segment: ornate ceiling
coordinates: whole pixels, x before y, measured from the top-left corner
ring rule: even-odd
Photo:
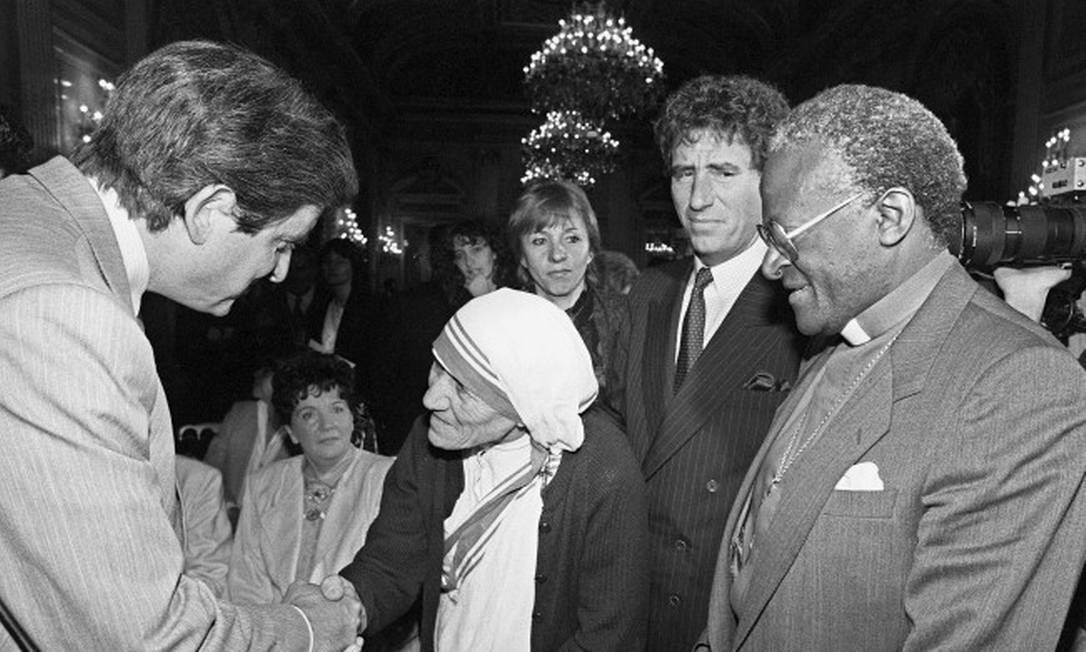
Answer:
[[[776,82],[793,101],[803,100],[827,85],[844,82],[863,82],[904,90],[922,99],[947,122],[966,149],[973,147],[971,178],[986,191],[1001,188],[1005,168],[996,151],[1009,143],[1011,114],[1007,103],[1016,54],[1011,0],[609,0],[608,7],[626,17],[636,36],[663,59],[669,87],[701,73],[744,72]],[[230,39],[250,46],[302,77],[355,128],[359,138],[379,140],[389,125],[411,111],[498,116],[525,116],[529,112],[521,89],[522,67],[573,6],[568,0],[157,0],[151,44],[192,36]]]

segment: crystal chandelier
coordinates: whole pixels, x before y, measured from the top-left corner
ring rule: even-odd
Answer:
[[[522,140],[522,150],[526,173],[520,180],[524,184],[540,179],[565,179],[586,187],[594,185],[597,176],[613,171],[617,160],[618,141],[596,124],[586,119],[577,111],[552,111],[547,113],[546,121]]]
[[[559,21],[560,31],[545,42],[542,49],[532,55],[529,64],[524,67],[524,83],[530,99],[533,112],[546,114],[546,121],[522,140],[525,172],[522,183],[542,178],[568,179],[582,186],[593,186],[597,176],[613,171],[616,165],[618,144],[604,128],[605,121],[639,115],[654,107],[662,95],[663,64],[650,49],[633,37],[632,31],[623,18],[613,16],[601,2],[574,10],[569,18]]]
[[[535,113],[557,110],[575,110],[591,120],[602,121],[636,115],[654,107],[662,93],[663,63],[652,50],[632,36],[632,30],[622,17],[614,17],[601,3],[574,10],[568,19],[559,21],[560,31],[545,42],[542,49],[532,55],[529,65],[524,68],[525,82]]]

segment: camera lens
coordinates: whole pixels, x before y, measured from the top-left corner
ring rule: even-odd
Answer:
[[[990,268],[999,265],[1020,266],[1036,264],[1049,264],[1086,259],[1086,205],[1039,205],[1005,206],[992,202],[963,203],[961,229],[950,244],[950,250],[968,267]]]

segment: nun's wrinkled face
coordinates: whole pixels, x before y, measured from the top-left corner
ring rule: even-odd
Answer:
[[[437,363],[432,366],[429,376],[429,387],[423,398],[423,404],[430,412],[428,439],[435,447],[448,450],[462,450],[491,445],[516,438],[524,434],[514,421],[503,415],[470,391]]]

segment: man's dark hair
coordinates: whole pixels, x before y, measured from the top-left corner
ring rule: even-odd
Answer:
[[[688,81],[667,98],[663,111],[654,125],[655,136],[664,161],[665,172],[670,172],[672,151],[681,143],[690,143],[697,132],[707,131],[730,142],[738,138],[750,148],[752,157],[751,166],[760,171],[765,161],[769,140],[776,125],[788,112],[788,103],[785,97],[777,88],[766,82],[742,75],[728,76],[704,75]]]
[[[358,406],[359,400],[354,391],[354,375],[351,366],[341,358],[334,355],[320,353],[310,350],[301,350],[279,361],[274,368],[272,404],[281,423],[289,424],[295,408],[303,400],[315,389],[322,393],[338,388],[340,397],[347,401],[349,407],[354,412]]]
[[[305,205],[322,209],[346,204],[357,192],[357,178],[344,130],[331,113],[302,88],[301,84],[266,60],[240,47],[199,40],[172,43],[148,55],[120,77],[98,128],[71,158],[83,172],[118,193],[121,203],[131,216],[145,218],[151,230],[163,230],[175,216],[184,214],[184,203],[205,185],[222,184],[232,189],[238,201],[235,216],[239,231],[252,234],[291,216]]]

